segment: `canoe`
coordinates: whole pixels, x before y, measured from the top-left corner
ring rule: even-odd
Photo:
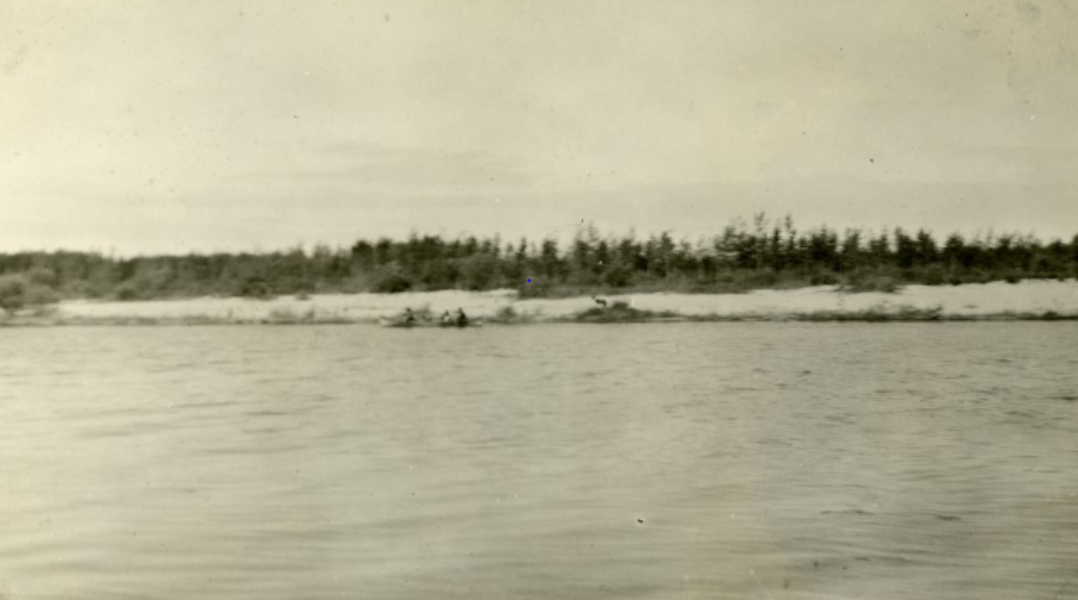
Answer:
[[[454,321],[448,322],[439,322],[438,326],[442,328],[461,328],[480,327],[483,325],[479,320],[470,319],[465,323],[461,324]]]
[[[380,318],[379,322],[381,326],[389,328],[441,328],[452,329],[482,327],[482,323],[478,320],[470,319],[466,324],[460,324],[455,321],[447,322],[418,320],[410,322],[385,318]]]

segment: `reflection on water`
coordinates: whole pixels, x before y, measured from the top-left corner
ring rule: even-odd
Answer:
[[[368,327],[68,328],[0,331],[0,589],[12,599],[183,598],[209,599],[414,598],[898,598],[951,599],[1078,598],[1078,328],[1073,324],[872,325],[755,324],[493,327],[476,330],[390,330]]]

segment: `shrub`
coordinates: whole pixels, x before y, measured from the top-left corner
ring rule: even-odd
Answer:
[[[512,306],[504,306],[496,312],[495,320],[507,322],[511,322],[517,319],[518,315]]]
[[[35,267],[26,273],[30,283],[50,288],[58,286],[58,279],[56,273],[51,269],[40,267]]]
[[[40,306],[58,303],[59,298],[55,291],[51,288],[43,285],[37,285],[31,284],[26,291],[26,304],[30,306]]]
[[[497,281],[499,267],[498,260],[489,254],[477,254],[461,261],[461,274],[468,289],[475,291],[489,289]],[[411,287],[410,280],[407,287]]]
[[[505,306],[498,310],[496,314],[487,321],[494,323],[507,324],[528,323],[534,321],[534,315],[530,314],[523,314],[516,312],[512,306]]]
[[[117,299],[124,302],[139,300],[142,296],[138,286],[133,281],[127,281],[116,286],[114,293]]]
[[[38,307],[58,302],[58,296],[52,288],[42,284],[33,282],[25,275],[19,274],[17,275],[7,275],[0,277],[0,307],[9,314],[13,314],[17,311],[27,306]]]
[[[616,265],[611,267],[602,274],[601,278],[601,282],[605,285],[615,288],[622,288],[631,286],[633,283],[633,273],[628,268],[621,265]]]
[[[264,277],[258,276],[251,276],[244,279],[240,285],[238,295],[243,297],[264,298],[270,296],[270,288],[268,282]]]
[[[26,294],[29,283],[25,276],[21,275],[7,275],[0,278],[0,307],[9,313],[13,313],[25,306],[27,300]]]
[[[835,285],[839,283],[837,278],[833,273],[821,272],[813,274],[810,278],[810,284],[814,286],[829,285]]]
[[[380,278],[375,282],[373,291],[377,293],[397,293],[404,292],[412,288],[413,282],[408,278],[402,275],[393,273],[386,275]]]
[[[594,307],[574,315],[571,320],[584,323],[631,323],[662,319],[679,318],[675,313],[668,311],[655,311],[636,309],[632,307],[626,301],[615,301],[608,307]]]
[[[937,265],[932,265],[925,270],[923,278],[923,283],[932,286],[937,286],[945,283],[945,274],[942,268]]]

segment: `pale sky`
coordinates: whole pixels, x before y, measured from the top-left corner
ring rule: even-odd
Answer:
[[[680,238],[718,233],[733,217],[792,214],[799,227],[924,227],[936,232],[1020,231],[1047,239],[1078,234],[1078,3],[1071,0],[714,0],[264,1],[112,1],[0,0],[0,251],[59,248],[137,253],[275,249],[320,243],[347,246],[360,237],[402,237],[413,231],[446,235],[565,236],[583,219],[610,233],[672,231]]]

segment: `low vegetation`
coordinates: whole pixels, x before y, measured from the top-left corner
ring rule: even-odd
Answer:
[[[219,295],[265,298],[288,294],[465,290],[517,289],[522,297],[556,297],[592,294],[666,292],[689,293],[739,293],[757,289],[780,289],[819,285],[837,286],[850,293],[869,291],[893,292],[907,284],[952,285],[1038,278],[1068,279],[1078,276],[1078,239],[1042,241],[1028,235],[994,234],[968,239],[953,233],[940,242],[927,231],[887,230],[871,233],[851,228],[840,232],[826,226],[800,232],[789,217],[775,222],[760,213],[749,223],[737,219],[710,238],[676,240],[668,231],[645,238],[603,235],[593,226],[582,227],[565,248],[556,239],[505,241],[498,237],[445,239],[439,236],[414,235],[405,240],[359,240],[349,248],[296,248],[285,252],[116,257],[84,252],[31,252],[0,254],[0,277],[5,277],[4,307],[45,303],[56,297],[134,300]]]
[[[902,306],[890,311],[887,307],[876,307],[858,311],[833,312],[825,311],[793,315],[790,319],[800,321],[819,322],[930,322],[943,320],[942,307],[918,308],[907,306]]]
[[[616,301],[607,307],[595,307],[576,314],[570,320],[580,323],[628,323],[649,322],[665,320],[685,320],[683,316],[667,311],[654,311],[637,309],[622,301]]]
[[[58,301],[58,296],[39,271],[31,271],[27,273],[21,273],[0,275],[0,307],[8,317],[25,308],[29,308],[35,311],[41,311],[46,307]]]

